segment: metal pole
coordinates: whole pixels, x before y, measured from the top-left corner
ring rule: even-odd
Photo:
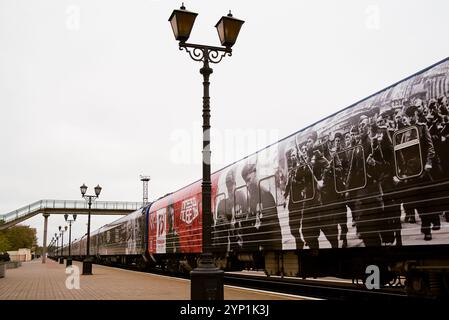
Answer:
[[[61,245],[61,256],[59,262],[60,264],[64,264],[64,259],[63,244],[63,236],[64,232],[62,228],[61,234],[61,238],[62,242]]]
[[[203,253],[208,251],[206,246],[210,244],[211,240],[210,225],[211,227],[211,168],[210,166],[211,162],[210,139],[210,106],[209,85],[210,87],[209,77],[213,70],[209,66],[209,62],[207,58],[208,54],[207,52],[203,64],[203,68],[200,69],[200,72],[203,76],[203,115],[202,113],[203,121],[203,149],[202,153],[203,159],[203,166],[202,170],[203,175],[202,184],[202,220],[203,234],[202,249]]]
[[[70,220],[69,225],[69,255],[71,258],[71,223],[72,223]]]
[[[91,212],[91,198],[89,195],[89,199],[88,206],[89,207],[88,214],[88,222],[87,239],[87,251],[86,255],[88,259],[90,255],[90,230]]]
[[[48,220],[49,214],[45,214],[45,213],[43,214],[44,218],[44,231],[43,242],[42,259],[42,263],[44,264],[46,263],[47,245],[47,236]]]
[[[67,221],[69,222],[69,254],[66,261],[66,267],[70,266],[71,265],[72,265],[71,248],[71,225],[72,221],[71,220]]]
[[[212,220],[211,201],[211,161],[210,138],[210,106],[209,85],[210,87],[209,77],[213,70],[209,66],[209,56],[210,52],[208,48],[204,46],[203,51],[203,67],[199,70],[203,77],[203,152],[202,150],[203,162],[202,171],[203,175],[202,182],[202,253],[198,262],[198,266],[191,273],[191,300],[224,300],[223,271],[219,269],[215,266],[213,255],[209,252],[211,241],[211,224]]]
[[[87,196],[88,198],[88,219],[87,240],[87,248],[86,257],[83,262],[83,275],[92,275],[92,261],[90,255],[90,230],[91,212],[92,196]]]

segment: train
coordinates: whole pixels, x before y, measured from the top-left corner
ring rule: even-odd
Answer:
[[[156,265],[170,272],[189,272],[194,269],[203,250],[213,254],[216,266],[224,270],[263,269],[267,276],[287,276],[305,278],[330,276],[348,279],[366,279],[368,266],[377,266],[382,286],[404,278],[406,293],[415,296],[440,296],[449,294],[449,57],[278,141],[212,174],[212,213],[209,238],[203,238],[201,180],[165,195],[136,211],[92,232],[90,236],[90,253],[99,263],[130,265],[143,269]],[[86,254],[86,236],[72,243],[71,253],[74,258],[83,259]],[[298,106],[298,117],[303,111],[308,106]],[[61,255],[68,256],[67,245]]]

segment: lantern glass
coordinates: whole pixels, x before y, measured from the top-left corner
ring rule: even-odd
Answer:
[[[190,36],[191,31],[195,20],[198,13],[191,12],[184,9],[186,8],[182,6],[180,10],[174,10],[170,16],[169,21],[172,27],[174,35],[176,40],[183,42],[187,41]]]
[[[98,197],[99,196],[102,189],[98,184],[94,189],[95,191],[96,196]]]
[[[87,190],[87,186],[83,183],[83,184],[80,188],[80,189],[82,196],[84,196]]]
[[[231,48],[235,43],[242,25],[245,21],[234,18],[230,12],[227,16],[223,16],[218,22],[215,26],[217,29],[219,35],[220,41],[222,45]]]

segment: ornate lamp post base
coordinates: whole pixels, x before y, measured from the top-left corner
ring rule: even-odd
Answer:
[[[216,267],[213,261],[213,255],[210,253],[203,253],[200,258],[198,263],[198,267],[191,271],[191,300],[224,300],[224,292],[223,279],[224,271]]]
[[[72,259],[73,261],[72,257],[68,257],[66,261],[66,267],[73,265],[72,264]]]
[[[92,259],[89,257],[87,257],[83,262],[83,270],[82,274],[85,275],[92,275]]]

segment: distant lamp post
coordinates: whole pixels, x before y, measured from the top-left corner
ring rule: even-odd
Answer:
[[[62,242],[61,245],[61,255],[59,261],[60,264],[64,264],[64,245],[63,236],[65,231],[67,231],[67,226],[64,227],[66,228],[62,228],[60,225],[59,228],[59,229],[61,237]]]
[[[55,233],[56,248],[55,261],[58,261],[59,251],[59,238],[57,233]]]
[[[51,238],[53,239],[52,244],[52,254],[51,258],[54,259],[57,253],[56,250],[56,241],[55,237]]]
[[[76,221],[76,219],[77,215],[75,214],[71,215],[74,217],[71,219],[69,219],[69,215],[67,214],[64,215],[65,221],[69,223],[69,252],[68,257],[66,262],[66,266],[68,266],[72,265],[71,247],[71,227],[72,223]]]
[[[86,195],[87,189],[88,188],[84,183],[80,188],[81,193],[83,198],[88,202],[88,216],[87,239],[87,246],[86,257],[83,262],[83,270],[82,274],[85,275],[92,275],[92,260],[90,256],[90,230],[91,212],[91,208],[92,202],[96,200],[100,194],[102,189],[98,184],[94,189],[95,193],[95,195]]]
[[[51,258],[53,256],[54,252],[54,237],[52,237],[49,247],[48,251],[49,253],[49,257]]]
[[[210,146],[210,116],[209,77],[213,70],[209,67],[209,63],[219,63],[225,55],[231,56],[233,52],[231,48],[235,43],[241,27],[244,21],[233,18],[231,13],[221,18],[215,26],[217,29],[221,44],[225,47],[217,47],[186,43],[190,36],[197,13],[187,11],[183,4],[179,10],[174,10],[170,16],[169,21],[172,27],[175,39],[179,41],[179,49],[187,52],[194,61],[203,62],[203,67],[199,70],[203,77],[203,134],[202,201],[202,254],[199,260],[197,268],[191,272],[191,300],[223,300],[223,272],[215,267],[212,254],[208,253],[209,249],[207,246],[211,244],[211,226],[212,222],[211,199],[211,176],[210,161],[211,157]]]

